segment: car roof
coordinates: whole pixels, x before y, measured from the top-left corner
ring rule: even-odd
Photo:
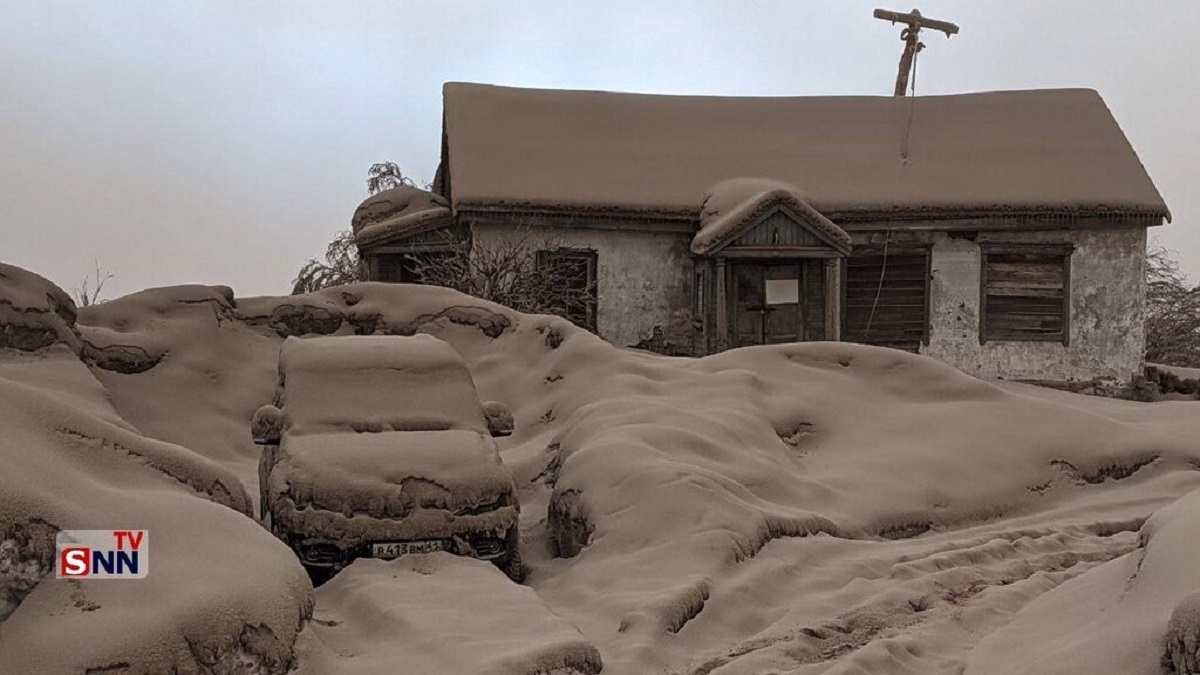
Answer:
[[[306,339],[290,337],[284,342],[280,359],[280,369],[283,374],[304,371],[319,372],[337,370],[399,369],[404,370],[467,369],[464,360],[450,345],[430,335],[419,334],[411,336],[326,336]]]
[[[285,340],[279,363],[282,388],[276,401],[285,410],[287,434],[345,431],[389,430],[400,431],[466,429],[486,434],[487,425],[474,382],[463,358],[448,344],[429,335],[408,336],[340,336]]]

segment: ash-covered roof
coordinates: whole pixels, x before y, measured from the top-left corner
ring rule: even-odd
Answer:
[[[691,251],[698,255],[707,255],[721,249],[739,236],[770,209],[784,204],[806,221],[809,226],[836,249],[846,254],[851,248],[851,238],[844,230],[813,209],[794,187],[777,181],[751,178],[735,178],[717,184],[706,191],[699,220],[700,226],[691,244]]]
[[[390,240],[401,239],[437,228],[450,220],[451,214],[446,201],[438,195],[412,186],[403,185],[371,195],[359,205],[352,218],[351,225],[356,244],[362,248]]]
[[[878,97],[702,97],[510,88],[450,82],[444,86],[445,142],[442,169],[454,208],[524,208],[533,210],[617,212],[698,217],[707,187],[737,176],[757,176],[801,187],[812,206],[830,218],[895,214],[943,216],[1043,213],[1081,215],[1132,214],[1170,217],[1165,203],[1102,98],[1094,90],[1070,89],[978,93],[910,98]],[[907,158],[900,155],[906,135]]]

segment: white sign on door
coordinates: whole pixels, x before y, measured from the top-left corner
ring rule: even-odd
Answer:
[[[765,289],[766,305],[793,304],[799,303],[799,279],[767,279]]]

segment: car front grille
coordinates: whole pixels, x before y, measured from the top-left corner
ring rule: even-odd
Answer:
[[[320,565],[332,565],[342,562],[344,555],[343,551],[335,545],[331,543],[301,543],[298,548],[299,556],[303,562]]]

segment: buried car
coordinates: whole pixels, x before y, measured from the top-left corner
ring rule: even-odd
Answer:
[[[514,580],[522,580],[518,527],[519,506],[514,481],[501,461],[494,438],[512,433],[512,417],[500,403],[481,404],[469,371],[460,355],[448,344],[429,335],[410,336],[343,336],[285,340],[280,354],[275,402],[256,411],[251,428],[256,443],[264,446],[259,464],[260,514],[264,525],[293,549],[316,583],[327,578],[359,557],[392,558],[407,554],[443,551],[492,561]]]

